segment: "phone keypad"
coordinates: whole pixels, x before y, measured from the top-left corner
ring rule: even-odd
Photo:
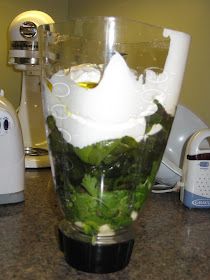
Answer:
[[[194,193],[200,196],[205,197],[210,197],[210,165],[206,163],[208,163],[208,161],[205,161],[206,164],[202,164],[204,163],[203,161],[198,163],[199,165],[197,169],[197,173],[198,172],[194,178]]]

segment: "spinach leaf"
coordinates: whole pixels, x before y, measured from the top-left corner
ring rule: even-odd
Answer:
[[[119,230],[127,226],[132,223],[132,211],[138,212],[141,208],[149,193],[157,172],[165,147],[169,133],[169,129],[173,119],[156,100],[158,111],[154,114],[146,118],[147,123],[146,132],[148,133],[154,124],[160,123],[164,128],[154,135],[150,135],[140,142],[136,142],[132,137],[126,136],[119,139],[111,139],[93,144],[80,149],[66,142],[61,133],[57,127],[53,116],[48,116],[47,121],[49,132],[49,143],[54,165],[55,177],[57,190],[67,219],[73,224],[80,224],[84,232],[93,236],[99,232],[101,226],[106,225],[112,230]]]

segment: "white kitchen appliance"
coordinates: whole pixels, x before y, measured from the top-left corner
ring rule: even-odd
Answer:
[[[169,189],[177,184],[181,180],[184,156],[185,151],[187,143],[192,135],[196,132],[204,128],[207,128],[207,125],[200,119],[198,115],[197,115],[188,108],[182,104],[178,104],[175,116],[171,130],[167,144],[162,160],[161,164],[156,177],[156,182],[161,185],[164,185],[164,187]],[[208,142],[204,141],[202,144],[202,148],[208,148],[209,146]]]
[[[2,89],[0,92],[0,204],[16,203],[24,200],[24,173],[25,169],[24,162],[24,149],[22,135],[18,117],[15,110],[11,104],[4,96],[4,92]]]
[[[201,145],[203,141],[210,137],[210,129],[206,128],[199,131],[193,134],[188,143],[186,149],[184,161],[182,181],[181,184],[180,199],[183,203],[183,204],[189,208],[210,208],[210,148],[206,149],[202,149]]]
[[[50,166],[49,161],[46,137],[44,123],[41,97],[40,74],[39,56],[38,35],[38,26],[42,24],[53,23],[53,19],[47,14],[40,11],[32,10],[31,11],[27,11],[20,14],[11,22],[9,29],[9,36],[10,46],[8,63],[14,66],[15,70],[22,71],[22,87],[21,100],[18,112],[18,115],[22,129],[25,151],[25,164],[26,168],[37,168],[48,167]]]

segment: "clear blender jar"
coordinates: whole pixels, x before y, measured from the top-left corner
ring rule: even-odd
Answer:
[[[69,19],[67,23],[41,25],[39,31],[41,46],[42,70],[42,91],[47,135],[51,158],[51,164],[55,187],[64,217],[59,224],[59,243],[67,262],[76,269],[94,273],[108,273],[123,269],[129,262],[134,242],[133,225],[153,185],[169,135],[179,96],[186,63],[190,39],[188,34],[172,30],[153,26],[136,21],[112,17],[80,17]]]

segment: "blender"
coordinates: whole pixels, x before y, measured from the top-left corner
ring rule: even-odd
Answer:
[[[67,23],[58,24],[41,25],[39,29],[41,48],[42,80],[42,89],[44,110],[54,183],[63,217],[58,226],[60,248],[63,252],[66,260],[71,266],[79,270],[91,273],[109,273],[123,269],[128,265],[134,244],[135,234],[133,227],[140,211],[150,192],[164,152],[176,109],[187,59],[190,38],[188,34],[165,28],[157,27],[133,20],[113,17],[71,17]]]
[[[31,10],[22,13],[15,17],[11,23],[9,29],[9,36],[10,46],[8,63],[14,66],[14,70],[22,71],[22,88],[20,105],[18,111],[18,115],[22,129],[25,153],[25,168],[41,168],[50,166],[48,152],[45,130],[41,98],[40,75],[40,68],[38,38],[38,27],[40,24],[53,23],[53,19],[47,14],[41,11]]]

